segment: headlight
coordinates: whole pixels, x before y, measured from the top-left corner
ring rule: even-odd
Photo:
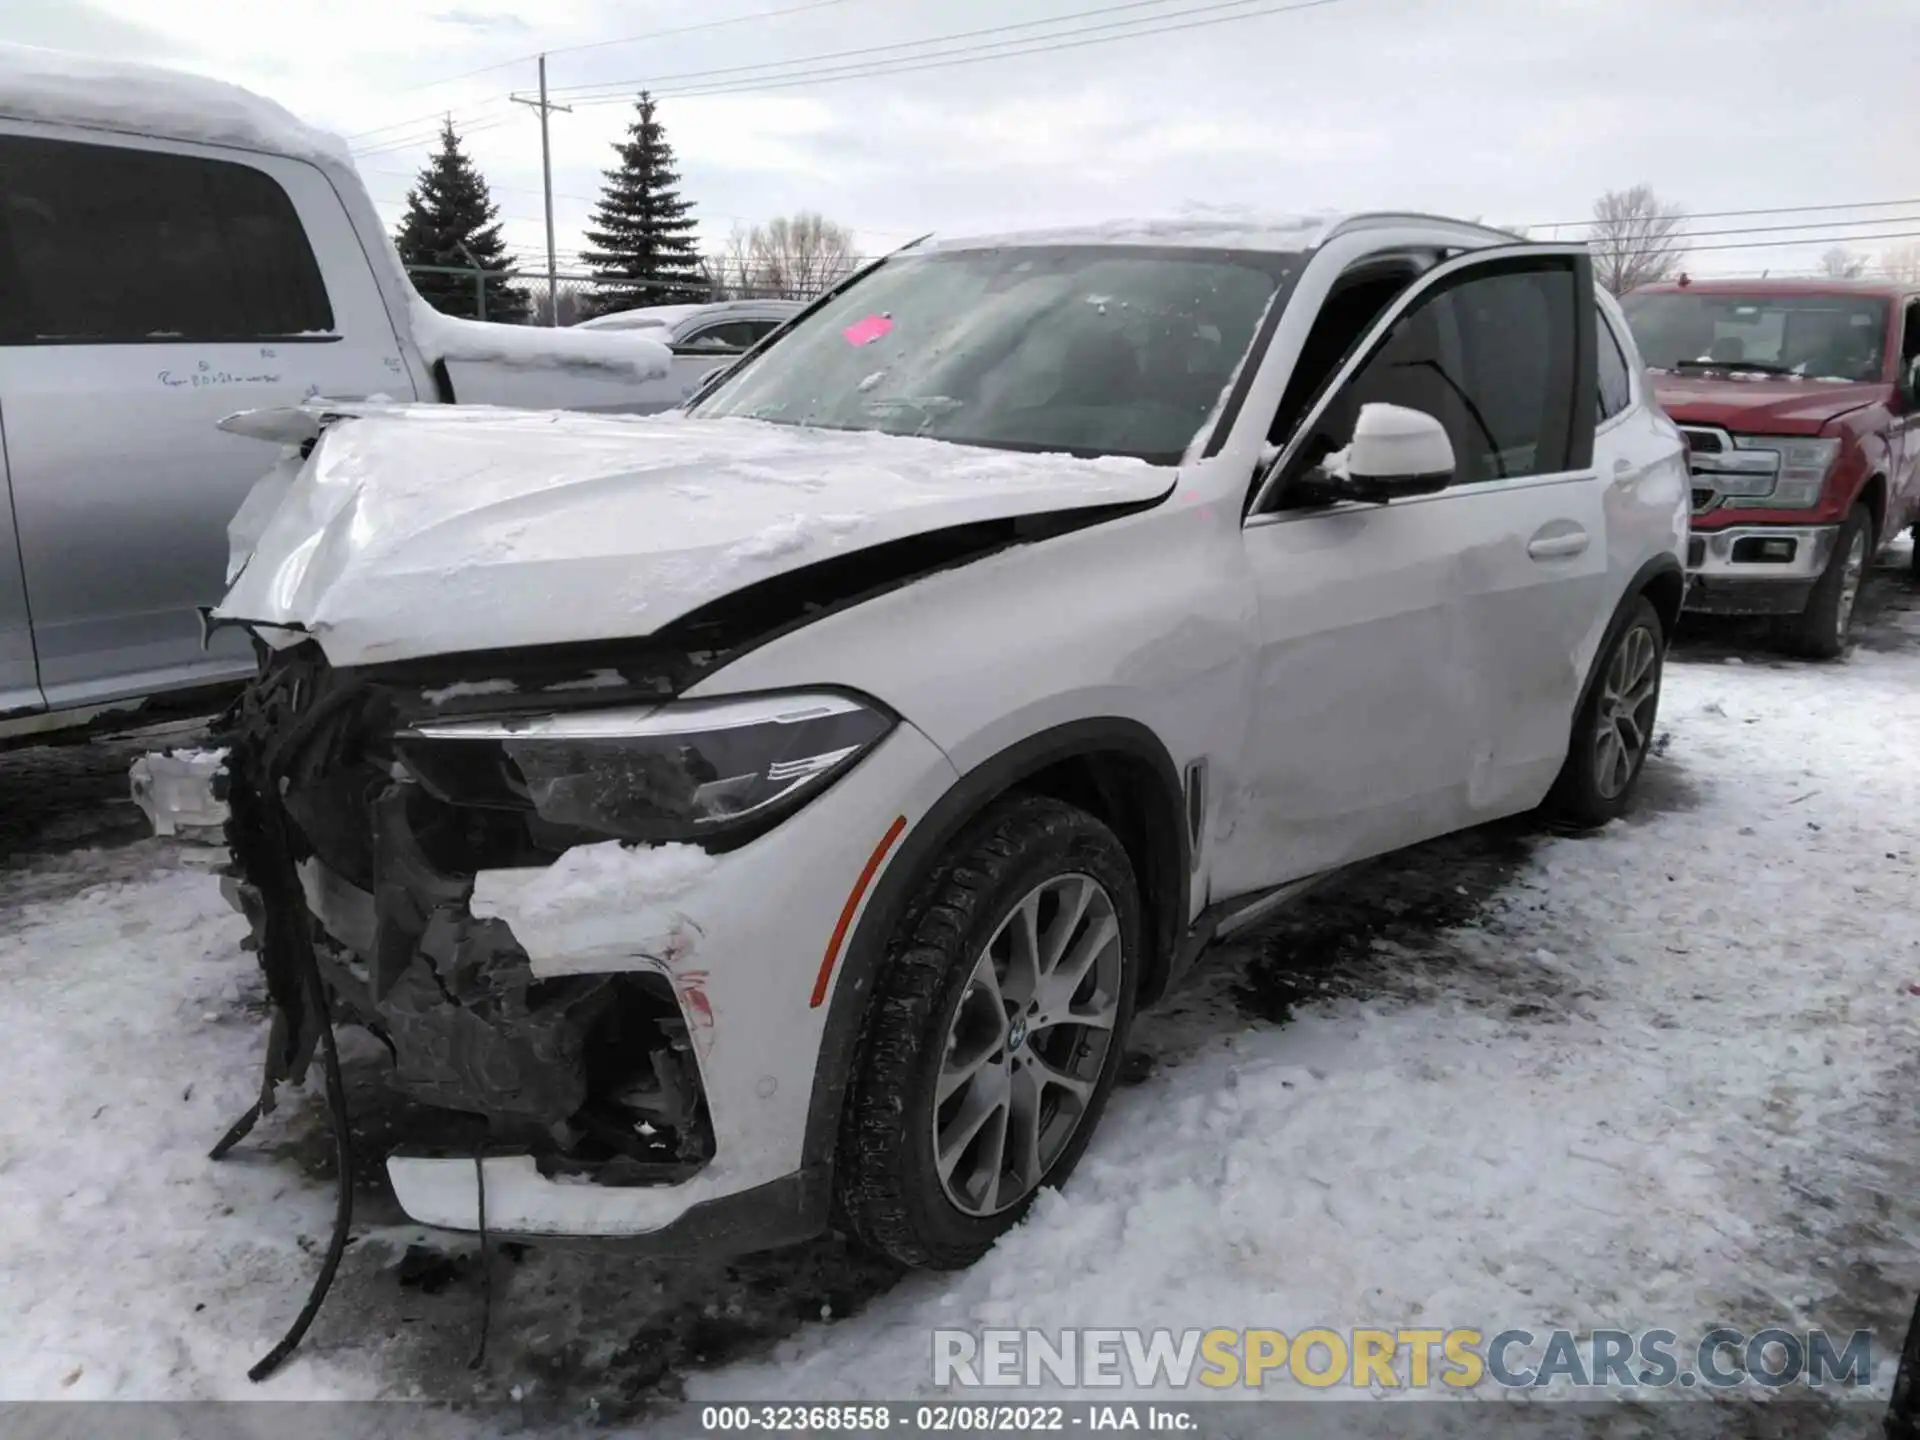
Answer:
[[[1778,456],[1779,469],[1770,491],[1765,489],[1746,491],[1732,489],[1723,483],[1719,486],[1725,494],[1751,494],[1767,498],[1773,506],[1784,508],[1811,508],[1819,502],[1827,475],[1839,453],[1841,442],[1837,437],[1811,438],[1789,437],[1739,436],[1733,439],[1736,450],[1754,452],[1772,452]]]
[[[892,715],[848,696],[818,693],[515,717],[420,723],[395,738],[400,760],[431,794],[454,805],[532,811],[547,823],[607,838],[653,842],[748,838],[805,804],[879,742],[895,724]]]

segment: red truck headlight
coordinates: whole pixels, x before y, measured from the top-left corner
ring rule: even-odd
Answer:
[[[1739,436],[1734,438],[1735,449],[1748,452],[1773,452],[1777,457],[1778,469],[1770,490],[1755,490],[1748,493],[1776,508],[1812,508],[1818,504],[1828,475],[1839,454],[1842,442],[1836,437],[1795,437]],[[1737,493],[1722,486],[1728,494]]]

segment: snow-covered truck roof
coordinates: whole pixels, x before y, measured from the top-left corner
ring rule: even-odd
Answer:
[[[9,43],[0,43],[0,116],[195,143],[231,146],[353,169],[348,147],[340,137],[308,125],[278,104],[238,86],[204,76],[137,63],[105,60]]]

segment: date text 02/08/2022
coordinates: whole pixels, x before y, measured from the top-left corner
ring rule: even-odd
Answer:
[[[752,1433],[775,1434],[814,1433],[870,1434],[891,1432],[946,1435],[1135,1431],[1184,1434],[1199,1429],[1197,1418],[1188,1407],[1125,1403],[1040,1404],[1024,1405],[975,1403],[807,1404],[780,1403],[755,1405],[708,1405],[700,1410],[700,1433],[707,1435]]]

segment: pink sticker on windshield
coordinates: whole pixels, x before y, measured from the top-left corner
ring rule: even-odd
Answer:
[[[887,335],[893,327],[893,322],[888,316],[881,314],[872,314],[847,327],[843,332],[843,336],[850,345],[857,347],[869,344]]]

